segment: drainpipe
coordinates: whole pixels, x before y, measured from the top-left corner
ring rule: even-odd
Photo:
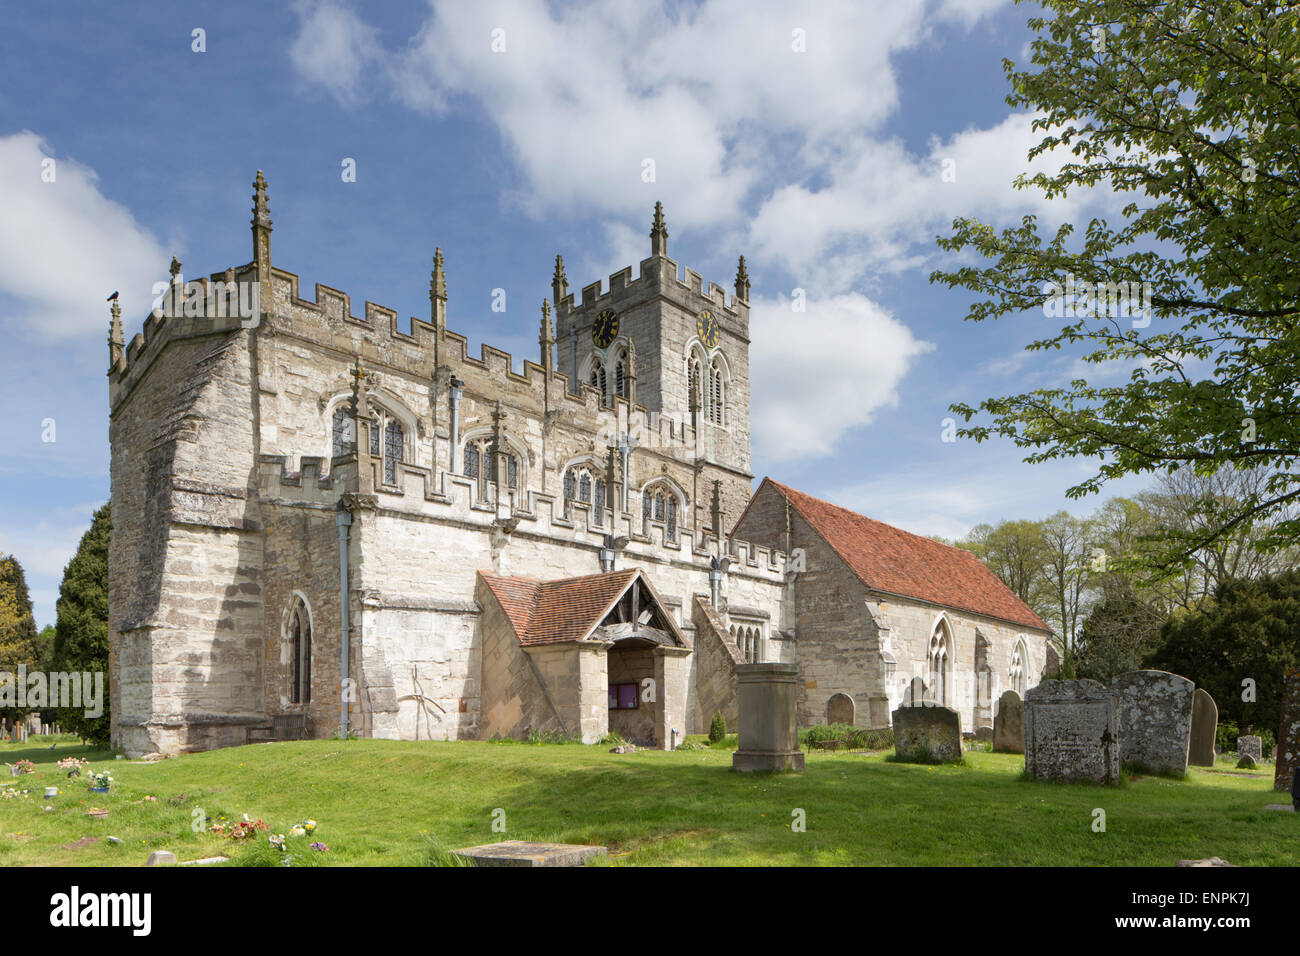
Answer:
[[[621,510],[624,514],[628,513],[628,462],[630,451],[632,447],[629,436],[623,434],[619,446],[622,466],[621,473]]]
[[[463,381],[453,376],[450,382],[450,404],[451,408],[450,439],[450,465],[449,470],[451,474],[458,474],[458,462],[459,458],[457,453],[459,440],[459,411],[462,392]]]
[[[340,498],[336,520],[339,539],[341,632],[340,737],[347,737],[349,720],[348,705],[348,689],[350,653],[349,553],[349,531],[352,521],[352,517]]]

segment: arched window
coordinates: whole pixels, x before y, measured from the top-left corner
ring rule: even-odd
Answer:
[[[626,349],[620,349],[615,362],[615,394],[630,400],[630,378],[628,374],[629,368],[628,358]]]
[[[590,375],[590,384],[599,390],[601,397],[601,401],[602,405],[607,403],[608,399],[606,371],[603,365],[597,358],[593,363]]]
[[[1017,641],[1013,652],[1009,676],[1010,689],[1014,690],[1023,700],[1026,690],[1026,672],[1025,663],[1027,656],[1027,651],[1023,637]]]
[[[686,359],[686,369],[688,388],[688,411],[697,407],[703,409],[705,402],[705,397],[702,391],[702,363],[697,355],[693,354]]]
[[[290,702],[294,704],[309,703],[311,698],[311,625],[309,612],[301,598],[296,598],[289,622],[289,636],[291,644]]]
[[[594,472],[591,465],[577,465],[569,468],[565,473],[564,482],[565,514],[569,514],[569,503],[575,501],[591,505],[592,522],[598,525],[603,522],[603,511],[608,505],[607,483]]]
[[[652,520],[665,525],[666,540],[675,542],[677,537],[678,519],[678,499],[672,489],[665,483],[661,481],[643,490],[642,506],[643,526],[642,534],[649,534],[649,524]]]
[[[710,422],[717,425],[724,425],[724,411],[725,403],[723,370],[717,357],[715,357],[710,367],[710,388],[709,401],[707,407],[707,417]]]
[[[931,696],[936,703],[945,706],[949,705],[951,667],[953,655],[952,643],[946,622],[941,620],[937,625],[930,641],[927,656]]]
[[[480,465],[481,455],[477,443],[466,443],[464,451],[464,475],[469,478],[478,479],[480,475]]]
[[[384,472],[384,480],[386,484],[397,484],[396,465],[403,458],[404,438],[402,426],[395,420],[390,419],[385,423],[384,436],[384,454],[383,458]]]
[[[498,469],[497,456],[494,452],[494,444],[491,436],[484,436],[466,441],[464,453],[464,476],[476,480],[476,493],[479,499],[488,498],[487,485],[496,483],[498,479]],[[518,456],[512,451],[507,450],[503,442],[501,450],[505,453],[506,463],[507,487],[511,490],[517,490],[520,486],[520,464]]]

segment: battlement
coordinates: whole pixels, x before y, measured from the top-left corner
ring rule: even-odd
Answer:
[[[779,583],[784,581],[787,557],[784,552],[735,539],[719,540],[710,534],[681,529],[671,538],[666,524],[607,508],[598,515],[588,504],[572,501],[566,503],[554,495],[528,490],[501,500],[495,499],[495,486],[488,484],[489,498],[480,498],[475,480],[440,470],[435,474],[425,467],[397,463],[396,485],[382,484],[377,460],[370,460],[377,508],[418,517],[479,526],[486,533],[498,528],[508,534],[530,534],[596,550],[604,546],[606,535],[627,539],[626,554],[637,559],[686,561],[706,568],[721,546],[732,559],[730,572]],[[285,456],[263,454],[258,461],[258,491],[270,503],[313,506],[327,511],[336,508],[343,489],[352,485],[359,464],[355,454],[335,458],[328,474],[322,472],[323,459],[304,456],[298,472],[289,472]]]
[[[689,268],[682,269],[677,262],[666,257],[651,257],[640,261],[638,278],[632,279],[632,267],[628,266],[608,277],[608,289],[603,291],[603,283],[600,279],[581,288],[581,301],[575,304],[574,294],[570,293],[556,302],[557,315],[598,306],[602,301],[629,291],[641,290],[648,297],[661,291],[668,285],[708,300],[719,310],[738,319],[742,317],[742,311],[748,308],[748,304],[733,294],[728,302],[726,290],[715,282],[709,282],[706,290],[702,275]]]

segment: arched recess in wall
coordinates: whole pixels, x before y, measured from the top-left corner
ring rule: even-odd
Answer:
[[[926,668],[930,695],[935,702],[943,706],[951,706],[953,702],[954,690],[952,686],[952,673],[955,656],[955,643],[951,624],[945,614],[940,614],[932,627],[927,649]]]
[[[854,725],[856,718],[856,706],[852,697],[847,694],[840,692],[831,696],[827,702],[826,719],[826,724],[843,724]]]
[[[487,484],[499,482],[496,472],[497,462],[492,453],[494,430],[488,426],[481,426],[467,431],[457,453],[461,468],[460,473],[476,482],[477,496],[481,500],[487,497]],[[501,438],[506,459],[505,488],[510,491],[521,492],[528,487],[528,477],[530,462],[527,446],[509,433],[504,433]]]
[[[285,614],[282,625],[282,640],[287,650],[288,664],[286,676],[289,691],[285,696],[289,703],[295,705],[311,703],[313,620],[310,605],[305,595],[300,591],[294,590],[290,605]]]
[[[651,522],[664,524],[667,541],[676,541],[682,518],[686,513],[686,494],[674,480],[666,476],[659,476],[644,483],[640,491],[642,522],[642,534],[648,535]]]
[[[1028,688],[1027,683],[1028,649],[1023,634],[1017,640],[1013,650],[1008,675],[1010,689],[1015,691],[1023,699]]]

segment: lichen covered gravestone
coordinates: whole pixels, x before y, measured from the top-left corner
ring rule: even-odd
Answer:
[[[1065,782],[1085,780],[1107,784],[1119,783],[1120,776],[1120,741],[1116,695],[1103,684],[1091,680],[1049,681],[1044,681],[1027,692],[1024,704],[1024,737],[1026,770],[1033,779]]]
[[[893,711],[892,717],[896,758],[903,762],[959,762],[962,758],[960,717],[955,710],[931,704],[919,706],[905,706]]]
[[[1291,790],[1293,770],[1297,767],[1300,757],[1300,671],[1288,671],[1285,676],[1281,708],[1281,719],[1277,737],[1274,790],[1287,791]]]
[[[1210,694],[1202,688],[1196,688],[1193,697],[1191,728],[1188,756],[1188,763],[1192,765],[1212,767],[1215,762],[1215,746],[1218,717],[1217,705]]]
[[[1257,764],[1262,761],[1262,738],[1256,735],[1244,735],[1237,738],[1237,752],[1239,757],[1250,756]]]
[[[1190,739],[1194,683],[1186,678],[1164,671],[1139,669],[1114,678],[1111,685],[1116,695],[1119,716],[1120,756],[1122,764],[1153,773],[1186,774]]]
[[[997,703],[993,729],[993,749],[998,752],[1023,753],[1025,749],[1024,728],[1024,705],[1019,695],[1013,690],[1007,690],[1002,694]]]

